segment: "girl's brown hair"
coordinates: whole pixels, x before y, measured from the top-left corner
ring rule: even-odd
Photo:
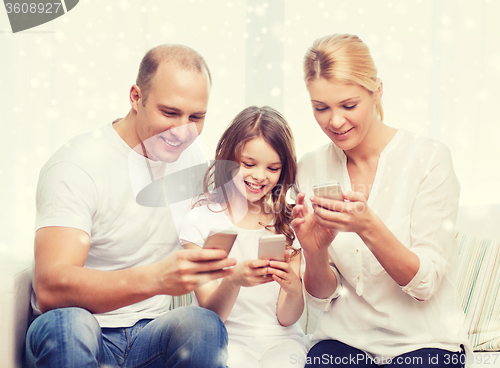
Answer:
[[[231,193],[225,193],[224,188],[236,190],[233,186],[224,185],[233,179],[232,173],[240,166],[240,156],[245,144],[252,139],[262,137],[279,155],[282,167],[278,183],[271,191],[272,208],[275,215],[275,220],[273,224],[276,233],[285,235],[287,240],[287,247],[291,248],[295,235],[290,224],[292,220],[291,207],[285,200],[287,189],[295,185],[297,168],[294,139],[290,127],[282,115],[274,109],[266,106],[262,107],[251,106],[243,110],[234,118],[225,131],[219,141],[216,149],[214,162],[209,168],[204,178],[204,203],[226,203]]]

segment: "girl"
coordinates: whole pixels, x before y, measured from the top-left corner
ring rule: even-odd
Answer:
[[[223,134],[218,144],[214,162],[205,176],[203,196],[188,213],[180,231],[181,241],[186,248],[202,246],[210,231],[232,230],[238,234],[229,256],[238,260],[231,275],[224,278],[219,282],[213,281],[195,290],[196,298],[200,306],[213,310],[225,323],[229,335],[228,355],[229,368],[256,367],[299,367],[298,362],[304,362],[306,350],[303,333],[297,321],[303,312],[304,304],[301,280],[299,276],[300,260],[300,251],[292,247],[295,237],[290,225],[291,219],[291,209],[285,200],[286,190],[295,183],[296,165],[293,136],[287,123],[277,111],[268,107],[249,107],[238,114]],[[288,262],[257,260],[259,238],[273,234],[284,234],[286,238]]]
[[[414,135],[403,129],[397,130],[384,124],[381,101],[383,89],[368,48],[357,36],[338,34],[317,39],[304,57],[304,73],[315,119],[332,142],[306,155],[300,162],[298,178],[300,189],[308,195],[314,207],[314,213],[305,205],[303,193],[297,196],[293,225],[302,247],[306,264],[304,283],[308,302],[322,311],[307,360],[307,367],[333,367],[342,366],[373,367],[386,364],[401,367],[460,367],[464,361],[463,346],[468,347],[466,336],[462,329],[463,313],[458,303],[450,265],[454,248],[454,225],[458,207],[459,185],[453,170],[450,152],[442,143]],[[313,185],[337,180],[342,185],[346,202],[311,196]],[[325,355],[335,357],[329,364],[318,364]]]

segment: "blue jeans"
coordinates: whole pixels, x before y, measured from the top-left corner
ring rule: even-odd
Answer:
[[[363,351],[350,346],[341,342],[334,340],[323,340],[312,347],[308,354],[306,368],[352,367],[375,368],[379,368],[382,366],[386,368],[429,368],[463,368],[465,361],[465,354],[463,351],[459,352],[453,352],[441,349],[433,348],[424,348],[409,352],[393,358],[381,365],[378,365],[376,359],[372,360]]]
[[[26,341],[26,367],[67,368],[74,368],[100,367],[104,368],[119,367],[147,367],[151,368],[162,367],[226,367],[227,353],[227,333],[224,325],[216,314],[206,309],[195,307],[182,307],[169,312],[153,320],[140,320],[134,326],[126,328],[101,328],[93,315],[82,308],[65,308],[49,311],[36,318],[28,329]]]

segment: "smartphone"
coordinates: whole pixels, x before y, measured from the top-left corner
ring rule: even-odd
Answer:
[[[285,235],[282,234],[278,235],[273,235],[261,237],[259,242],[258,255],[258,259],[265,259],[279,261],[284,262],[285,260],[286,239]]]
[[[326,183],[318,185],[313,185],[313,190],[314,196],[319,197],[324,197],[341,201],[344,201],[342,194],[342,189],[340,183],[336,182],[329,182],[331,183]]]
[[[236,232],[226,230],[219,232],[214,231],[210,231],[210,233],[204,244],[203,248],[210,249],[221,249],[225,250],[227,254],[229,254],[237,236]]]

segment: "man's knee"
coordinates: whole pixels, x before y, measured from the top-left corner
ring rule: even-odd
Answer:
[[[36,318],[29,328],[27,336],[27,344],[31,347],[33,351],[38,350],[37,345],[43,344],[45,348],[51,348],[69,341],[82,343],[88,348],[92,350],[97,349],[98,345],[98,341],[101,335],[101,329],[95,317],[89,311],[79,308],[62,308],[49,311]]]
[[[190,307],[177,308],[171,312],[175,318],[177,324],[177,328],[191,332],[196,331],[206,333],[210,336],[221,334],[226,335],[225,327],[223,323],[216,313],[207,309],[199,307],[190,306]]]
[[[174,324],[174,330],[172,337],[174,342],[173,347],[180,347],[175,349],[174,359],[183,360],[188,356],[193,366],[225,367],[227,358],[227,347],[228,339],[226,329],[220,318],[213,312],[203,308],[190,306],[174,309],[170,317]]]
[[[227,345],[227,333],[224,324],[217,315],[213,312],[204,308],[189,306],[174,309],[163,316],[158,318],[154,324],[156,329],[163,332],[168,338],[169,342],[171,338],[180,343],[188,343],[197,344],[198,342],[216,347],[220,346],[223,347]]]

